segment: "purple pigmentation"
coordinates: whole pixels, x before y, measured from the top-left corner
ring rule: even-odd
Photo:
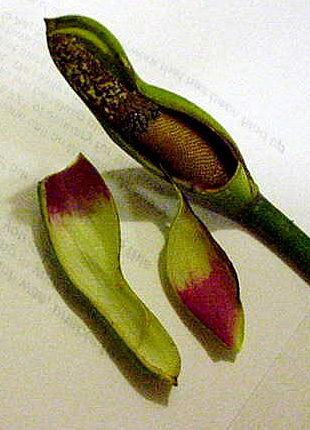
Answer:
[[[106,200],[110,199],[110,193],[102,178],[98,172],[84,156],[80,155],[74,164],[60,172],[50,176],[44,181],[45,190],[46,194],[47,208],[49,216],[53,216],[65,214],[70,214],[76,212],[83,214],[89,212],[98,201]]]
[[[235,346],[236,328],[237,322],[242,314],[241,305],[238,298],[236,281],[221,261],[217,260],[210,261],[211,269],[209,278],[193,280],[187,284],[185,289],[177,291],[179,297],[186,308],[230,348]]]

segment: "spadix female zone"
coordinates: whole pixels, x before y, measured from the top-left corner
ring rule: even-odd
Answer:
[[[180,357],[174,342],[155,316],[141,301],[129,286],[122,274],[120,266],[120,233],[119,220],[115,204],[111,194],[99,173],[84,156],[80,155],[72,165],[62,171],[47,177],[39,183],[39,196],[42,215],[46,225],[53,249],[62,267],[75,287],[84,294],[104,317],[141,362],[149,371],[171,384],[176,384],[180,368]]]

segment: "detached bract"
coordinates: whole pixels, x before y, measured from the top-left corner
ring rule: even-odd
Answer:
[[[39,197],[42,215],[55,253],[62,267],[75,287],[86,296],[89,300],[106,319],[117,333],[148,370],[170,384],[176,384],[180,368],[180,358],[176,345],[155,316],[141,301],[129,286],[122,274],[120,266],[120,230],[118,216],[113,198],[104,181],[97,171],[84,156],[80,155],[74,163],[62,171],[49,176],[39,183]]]
[[[166,249],[166,271],[169,282],[175,291],[182,304],[230,349],[237,353],[240,349],[242,344],[244,328],[244,320],[242,307],[239,296],[239,289],[237,275],[228,257],[213,238],[208,230],[192,211],[182,193],[176,187],[179,198],[179,209],[170,229]]]

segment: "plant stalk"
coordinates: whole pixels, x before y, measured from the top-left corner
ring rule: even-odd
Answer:
[[[255,199],[247,205],[242,210],[235,219],[240,224],[252,233],[264,243],[274,252],[278,255],[298,273],[303,278],[310,283],[310,238],[291,220],[262,195],[259,192]]]

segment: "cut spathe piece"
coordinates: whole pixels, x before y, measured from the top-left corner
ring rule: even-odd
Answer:
[[[179,209],[170,229],[166,249],[166,269],[168,280],[184,307],[224,343],[226,347],[235,352],[239,351],[242,344],[244,332],[244,316],[239,294],[239,289],[237,275],[228,257],[211,235],[206,227],[192,211],[181,191],[175,185],[179,198]]]
[[[104,181],[96,169],[83,155],[79,155],[75,162],[64,170],[49,176],[39,183],[39,196],[42,213],[54,251],[62,267],[76,288],[81,291],[105,318],[130,349],[149,371],[168,383],[176,385],[180,367],[180,358],[176,345],[155,316],[141,301],[129,286],[123,276],[120,266],[120,234],[119,219],[113,198]]]

